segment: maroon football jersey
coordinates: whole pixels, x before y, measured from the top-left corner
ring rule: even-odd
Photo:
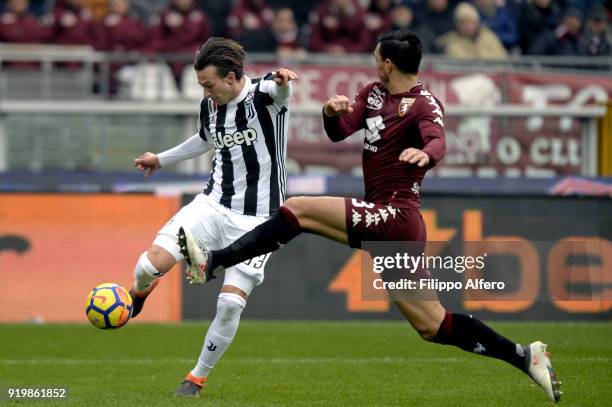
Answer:
[[[352,106],[354,110],[351,114],[332,118],[323,115],[325,130],[332,141],[339,141],[354,134],[360,134],[364,136],[363,166],[366,201],[385,204],[393,201],[394,205],[419,208],[419,187],[426,172],[443,158],[445,151],[445,139],[443,127],[443,108],[440,102],[420,84],[413,86],[408,92],[391,95],[379,82],[367,86],[358,93]],[[399,155],[405,149],[412,147],[422,150],[429,156],[430,162],[427,168],[399,161]]]

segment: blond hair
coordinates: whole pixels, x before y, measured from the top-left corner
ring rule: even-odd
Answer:
[[[475,21],[480,22],[480,17],[477,9],[471,4],[466,2],[462,2],[457,5],[454,12],[454,19],[456,23],[461,20],[470,19]]]

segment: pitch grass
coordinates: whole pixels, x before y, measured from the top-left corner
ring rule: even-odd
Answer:
[[[116,331],[102,331],[87,325],[0,325],[0,386],[49,387],[69,387],[69,398],[62,402],[36,401],[7,402],[15,405],[102,406],[168,406],[175,405],[230,406],[535,406],[551,405],[540,390],[523,374],[503,362],[422,341],[404,322],[265,322],[244,320],[233,345],[218,365],[202,398],[198,399],[177,399],[171,394],[197,358],[207,323],[168,325],[133,324]],[[550,345],[555,367],[563,383],[564,397],[562,406],[612,406],[612,323],[574,324],[548,323],[493,323],[494,327],[507,336],[525,343],[539,338]]]

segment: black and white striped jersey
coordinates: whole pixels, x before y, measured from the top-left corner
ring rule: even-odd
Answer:
[[[289,114],[288,105],[291,92],[291,83],[288,89],[279,88],[273,80],[273,74],[271,73],[260,79],[252,79],[245,77],[246,82],[241,94],[225,105],[219,106],[211,99],[207,97],[203,98],[200,103],[199,136],[206,142],[214,144],[215,152],[211,175],[205,188],[204,193],[223,205],[238,213],[257,216],[272,216],[284,202],[286,190],[286,173],[285,169],[286,147]]]

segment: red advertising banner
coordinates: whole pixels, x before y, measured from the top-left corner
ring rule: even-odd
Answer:
[[[528,106],[564,105],[577,106],[604,102],[612,98],[612,79],[608,76],[569,74],[557,74],[520,71],[508,72],[474,73],[432,71],[426,68],[420,72],[420,81],[446,105],[472,105],[476,107],[488,107],[492,104],[524,104]],[[292,67],[299,75],[299,79],[296,83],[292,103],[295,106],[319,104],[336,94],[343,94],[351,98],[366,84],[378,80],[374,65],[370,66],[353,66],[303,65]],[[262,75],[276,68],[276,66],[263,64],[254,64],[247,67],[247,73],[255,75]]]
[[[434,171],[440,176],[476,176],[489,177],[498,175],[544,177],[580,174],[583,163],[581,124],[579,120],[571,117],[545,118],[536,116],[507,118],[486,116],[452,117],[447,115],[445,122],[448,149],[445,161]],[[425,86],[447,106],[457,105],[476,108],[492,108],[501,104],[521,104],[530,107],[562,106],[577,107],[605,102],[612,97],[612,79],[604,76],[555,74],[532,72],[463,73],[459,72],[436,72],[426,69],[419,76]],[[290,122],[289,141],[289,158],[302,170],[349,173],[359,171],[361,161],[362,139],[356,137],[332,146],[325,136],[319,115],[294,114]],[[331,95],[343,94],[351,98],[365,85],[376,79],[375,67],[353,66],[312,66],[294,67],[300,77],[294,88],[293,106],[319,107]],[[271,64],[250,66],[250,72],[260,75],[274,68]]]
[[[118,283],[129,289],[133,280],[133,268],[140,254],[148,249],[157,232],[179,208],[179,199],[144,195],[89,195],[1,194],[0,199],[0,295],[2,303],[0,314],[0,322],[86,322],[85,304],[88,293],[96,285],[106,282]],[[174,269],[164,278],[147,304],[147,311],[138,317],[138,321],[176,321],[181,319],[181,288],[180,270]]]

